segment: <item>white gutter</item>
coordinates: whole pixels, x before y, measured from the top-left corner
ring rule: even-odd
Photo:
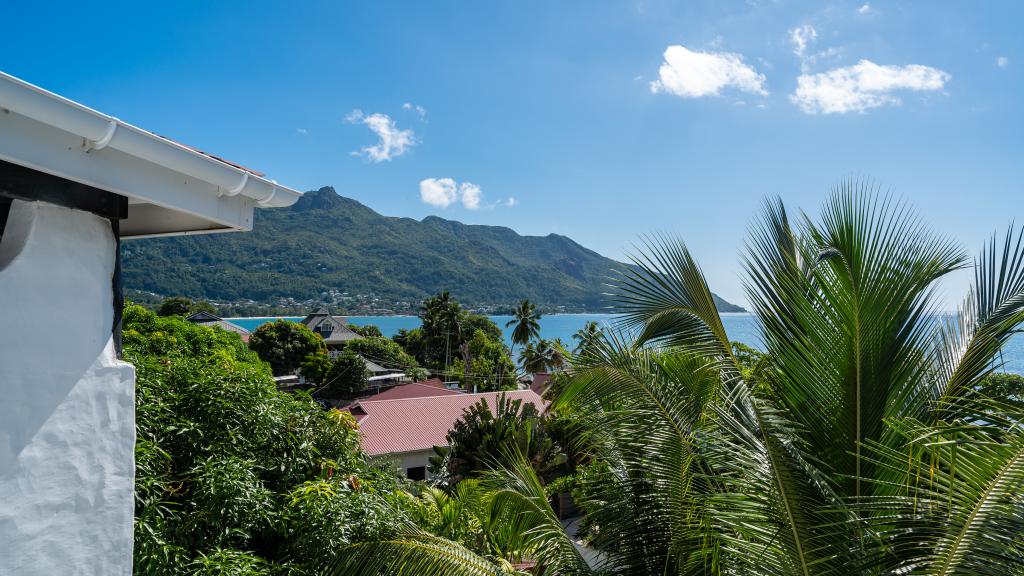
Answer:
[[[386,380],[391,380],[397,378],[406,377],[407,375],[401,372],[397,372],[379,376],[375,376],[367,378],[367,381],[370,382]]]
[[[182,174],[217,186],[221,196],[241,195],[253,199],[260,207],[286,207],[294,204],[301,195],[298,191],[280,185],[275,182],[231,165],[50,92],[0,71],[0,108],[8,110],[81,137],[86,150],[98,150],[108,147],[140,159],[169,168]]]

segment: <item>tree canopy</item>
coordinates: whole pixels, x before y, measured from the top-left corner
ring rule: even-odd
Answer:
[[[517,345],[524,346],[534,339],[539,337],[540,326],[539,323],[541,316],[537,310],[536,305],[527,300],[522,300],[513,313],[513,318],[506,325],[506,327],[513,327],[512,338],[512,342]]]
[[[421,310],[422,327],[411,330],[400,330],[392,339],[421,365],[437,373],[442,373],[447,380],[461,382],[464,389],[490,390],[515,389],[515,370],[501,330],[494,322],[485,316],[466,312],[457,301],[445,292],[425,300]]]
[[[323,384],[326,389],[325,392],[329,397],[339,399],[354,399],[366,391],[369,374],[364,359],[351,350],[345,350],[342,354],[336,357],[331,364],[324,378]]]
[[[124,358],[136,366],[136,395],[135,572],[142,575],[233,574],[244,576],[323,573],[344,544],[390,536],[402,525],[403,515],[394,513],[398,483],[392,474],[368,466],[359,450],[355,422],[345,413],[324,410],[307,396],[278,393],[266,364],[250,351],[236,333],[194,325],[178,317],[163,317],[131,304],[125,308],[123,326]]]
[[[271,366],[274,375],[285,375],[293,373],[308,356],[320,353],[326,353],[326,347],[320,335],[315,333],[304,325],[286,320],[279,320],[259,326],[249,337],[249,347]]]
[[[401,346],[391,339],[381,336],[372,336],[348,341],[344,348],[387,368],[402,370],[419,366],[417,360],[403,350]]]

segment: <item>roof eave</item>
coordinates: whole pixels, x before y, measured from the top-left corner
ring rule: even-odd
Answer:
[[[4,73],[0,71],[0,159],[126,196],[130,200],[129,219],[121,229],[125,238],[252,229],[252,210],[257,207],[285,207],[294,204],[302,194],[264,177],[119,120]]]

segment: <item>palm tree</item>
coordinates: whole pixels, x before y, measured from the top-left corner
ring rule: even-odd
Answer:
[[[425,510],[430,529],[457,537],[465,531],[454,522],[466,517],[482,529],[483,543],[475,546],[464,538],[447,539],[413,524],[403,526],[391,539],[350,545],[342,553],[332,572],[338,575],[434,575],[506,576],[525,573],[514,566],[530,559],[547,574],[588,576],[592,572],[550,506],[544,487],[528,461],[514,450],[506,459],[510,462],[484,475],[481,482],[469,480],[469,489],[463,489],[464,480],[457,486],[454,495],[447,495],[431,488],[426,491],[421,505]]]
[[[555,340],[540,339],[535,343],[531,342],[521,349],[519,356],[519,362],[525,372],[530,373],[547,372],[564,368],[568,355],[561,340],[556,338]]]
[[[1000,349],[1024,321],[1024,233],[1009,232],[1002,242],[990,241],[974,263],[974,284],[956,315],[940,315],[936,282],[970,262],[955,243],[928,230],[911,209],[858,183],[845,182],[827,199],[818,222],[803,215],[795,226],[780,201],[769,201],[752,229],[744,260],[747,294],[766,346],[754,368],[741,369],[700,268],[680,241],[653,238],[617,281],[616,297],[625,314],[621,329],[603,334],[557,392],[551,409],[574,413],[585,433],[593,469],[579,502],[593,527],[591,543],[607,561],[600,567],[609,574],[895,575],[1024,574],[1024,410],[1003,398],[987,398],[978,391],[983,380],[1001,365]],[[551,575],[586,572],[551,536],[540,546],[545,525],[538,507],[509,518],[527,532],[522,548],[543,554]],[[498,574],[496,563],[431,540],[432,549],[412,555],[421,569],[445,559],[452,563],[421,574]],[[519,483],[518,499],[530,492]]]
[[[550,344],[545,340],[540,340],[536,343],[531,342],[521,349],[518,360],[524,372],[531,373],[544,372],[550,361]]]
[[[558,337],[550,341],[550,345],[551,351],[549,355],[550,360],[548,366],[549,370],[555,371],[559,371],[565,368],[569,355],[566,344]]]
[[[573,350],[573,354],[578,355],[584,353],[591,343],[597,339],[601,333],[601,329],[599,325],[596,321],[587,321],[583,327],[575,332],[571,339],[577,342]]]
[[[444,291],[427,299],[421,307],[420,315],[424,334],[429,343],[428,347],[432,356],[429,360],[434,363],[443,363],[446,374],[451,354],[462,340],[462,324],[465,314],[458,302],[452,297],[448,291]]]
[[[505,326],[506,328],[514,326],[511,338],[513,345],[513,352],[516,345],[524,346],[529,342],[535,338],[539,338],[540,327],[539,322],[541,315],[536,311],[536,306],[528,300],[523,300],[515,310],[512,319],[507,322]]]

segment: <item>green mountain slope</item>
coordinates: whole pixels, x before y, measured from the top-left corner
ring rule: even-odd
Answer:
[[[505,227],[469,225],[432,216],[420,221],[409,218],[386,217],[353,200],[338,196],[330,186],[306,194],[292,208],[257,211],[253,232],[192,236],[123,242],[123,277],[126,289],[228,302],[248,300],[264,303],[319,301],[343,305],[360,295],[377,297],[379,307],[408,311],[425,297],[445,289],[470,307],[506,306],[526,297],[548,309],[599,311],[609,306],[602,294],[609,276],[624,265],[585,248],[566,237],[553,234],[542,237],[522,236]],[[742,310],[718,298],[721,310]]]

